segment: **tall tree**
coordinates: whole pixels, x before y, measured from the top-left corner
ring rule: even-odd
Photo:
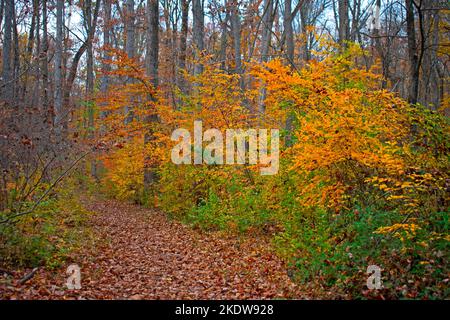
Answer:
[[[231,29],[233,38],[235,67],[235,72],[238,74],[242,74],[241,47],[241,23],[239,9],[239,2],[236,0],[230,0],[230,15]],[[243,80],[241,76],[240,83],[242,89],[243,85]]]
[[[42,26],[43,30],[42,41],[42,52],[40,53],[41,57],[42,78],[43,98],[43,109],[46,115],[46,121],[49,125],[53,123],[53,111],[50,107],[49,98],[49,82],[48,77],[49,79],[48,56],[48,32],[47,28],[48,20],[47,4],[47,0],[43,0],[42,17]]]
[[[88,137],[93,139],[94,131],[94,104],[93,100],[94,92],[94,62],[93,41],[89,41],[87,44],[86,74],[86,102],[88,118]],[[92,0],[85,0],[83,4],[84,4],[84,19],[85,23],[86,33],[90,34],[89,33],[92,27],[93,20],[92,7]],[[91,175],[97,179],[97,164],[94,159],[91,163]],[[101,0],[96,0],[99,2]]]
[[[68,74],[65,82],[64,93],[64,105],[68,106],[70,101],[70,95],[72,91],[72,87],[76,77],[78,65],[88,46],[89,42],[93,41],[94,35],[96,29],[99,10],[100,5],[101,1],[96,1],[95,7],[92,20],[92,26],[88,32],[87,37],[75,54],[70,65]]]
[[[264,0],[263,12],[262,19],[262,26],[261,49],[261,61],[267,62],[269,57],[268,55],[272,36],[272,30],[274,18],[274,0]]]
[[[159,38],[159,11],[158,0],[147,0],[148,19],[147,20],[147,48],[146,67],[147,75],[151,78],[153,86],[156,88],[158,87],[158,70]],[[144,167],[144,185],[147,191],[157,178],[156,173],[149,164],[149,159],[146,159]],[[145,135],[144,141],[145,145],[154,140],[154,134],[152,124],[159,122],[157,111],[153,109],[153,112],[146,121],[150,124],[150,126]],[[149,103],[155,102],[155,97],[151,95],[154,93],[149,93],[148,96]]]
[[[129,57],[132,58],[135,56],[135,1],[133,0],[127,0],[126,3],[126,16],[125,14],[126,24],[125,26],[126,30],[126,46],[125,50]]]
[[[27,98],[27,91],[31,66],[31,62],[35,40],[35,32],[38,19],[39,11],[39,0],[33,0],[33,7],[31,24],[27,42],[27,46],[26,50],[24,68],[25,68],[24,73],[24,77],[21,96],[23,99]]]
[[[13,15],[12,19],[13,25],[13,39],[14,47],[13,45],[14,50],[13,61],[13,94],[14,100],[23,100],[19,95],[21,73],[20,54],[19,39],[16,13],[15,6],[13,6]]]
[[[111,12],[112,8],[111,4],[111,0],[103,0],[104,10],[104,15],[103,38],[103,47],[104,45],[102,66],[103,74],[101,79],[100,90],[103,94],[108,90],[109,82],[109,77],[107,73],[110,71],[110,64],[106,62],[110,57],[108,50],[111,43]],[[101,0],[96,0],[99,1]]]
[[[125,51],[130,58],[134,58],[135,54],[135,0],[126,0],[125,7],[125,30],[126,34]],[[125,119],[125,123],[130,123],[133,118],[133,111],[131,106],[126,106],[124,111],[127,116]],[[131,77],[126,81],[131,82],[135,81]]]
[[[339,23],[338,34],[339,32],[339,41],[341,44],[345,41],[349,40],[349,0],[338,0]]]
[[[2,86],[2,95],[4,100],[8,103],[12,103],[13,84],[11,63],[12,45],[12,20],[14,12],[14,0],[5,0],[5,16],[4,29],[3,50],[2,55],[3,55]]]
[[[199,74],[203,72],[203,67],[202,63],[197,61],[201,58],[204,48],[204,13],[203,0],[193,0],[193,4],[192,8],[193,12],[193,36],[195,55],[196,62],[194,68],[194,73],[195,75]]]
[[[284,17],[284,30],[286,42],[286,56],[288,60],[292,63],[294,62],[294,37],[292,23],[292,0],[285,0]]]
[[[181,29],[180,38],[178,62],[178,66],[181,72],[186,70],[186,57],[188,29],[189,6],[190,0],[181,0]],[[179,79],[178,84],[183,93],[186,91],[184,77],[184,76],[179,73],[178,78]]]
[[[410,84],[409,88],[408,101],[412,104],[416,104],[418,99],[419,81],[419,72],[420,68],[419,61],[419,56],[417,51],[416,36],[415,23],[414,4],[414,0],[405,0],[406,12],[407,35],[408,43],[409,72]]]
[[[57,0],[56,7],[56,28],[55,51],[55,73],[54,78],[55,84],[54,107],[54,125],[58,134],[62,125],[63,111],[63,81],[62,70],[63,40],[63,22],[64,0]]]

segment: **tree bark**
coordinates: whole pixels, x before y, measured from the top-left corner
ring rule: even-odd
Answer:
[[[22,97],[19,96],[20,84],[20,74],[21,70],[20,61],[20,54],[19,39],[17,25],[17,18],[16,13],[15,6],[13,6],[13,37],[14,47],[13,70],[13,101],[16,101],[16,103],[21,100],[23,101]]]
[[[292,23],[292,14],[291,1],[293,0],[285,0],[284,25],[284,29],[286,37],[286,56],[290,63],[294,63],[294,39]]]
[[[47,4],[47,0],[43,0],[42,19],[43,36],[42,37],[42,51],[41,55],[42,75],[43,99],[43,108],[46,115],[46,122],[50,127],[53,122],[54,113],[52,107],[50,107],[49,98],[49,85],[48,78],[49,74],[48,63],[48,32],[47,28],[48,20]]]
[[[227,69],[226,58],[226,52],[228,40],[227,38],[228,36],[228,22],[230,19],[229,7],[225,6],[225,17],[223,21],[221,18],[221,35],[220,40],[219,59],[221,67],[222,68],[220,69],[225,71]]]
[[[5,16],[4,29],[3,50],[2,54],[3,58],[2,83],[2,94],[4,101],[8,104],[12,103],[13,84],[11,63],[12,45],[12,20],[14,9],[14,0],[5,0]]]
[[[339,23],[339,43],[342,44],[346,41],[350,40],[349,39],[349,1],[347,0],[338,0]]]
[[[125,47],[126,52],[131,59],[135,56],[135,12],[134,8],[135,4],[134,0],[127,0],[126,5],[126,15],[125,20],[126,18],[126,49]]]
[[[87,49],[86,74],[87,72],[86,81],[86,100],[87,104],[88,124],[88,136],[91,140],[94,136],[94,103],[93,99],[94,91],[94,67],[93,44],[90,40],[87,45]],[[88,34],[91,32],[92,24],[92,0],[85,0],[84,4],[85,6],[85,12],[84,16],[86,24],[86,31]],[[97,179],[97,163],[94,158],[91,162],[91,176]],[[96,0],[99,2],[101,0]]]
[[[111,18],[111,0],[103,0],[104,6],[104,15],[103,38],[103,46],[104,44],[103,58],[104,62],[102,64],[102,69],[104,73],[101,79],[100,90],[103,94],[108,90],[109,84],[109,77],[106,73],[110,70],[110,65],[104,61],[111,59],[108,52],[110,44],[110,40]]]
[[[53,123],[57,134],[61,133],[62,122],[63,114],[63,89],[62,66],[63,42],[63,22],[64,0],[57,0],[56,7],[56,28],[55,51],[55,73],[54,78],[55,83],[54,106],[54,112],[55,114]]]
[[[33,52],[35,38],[35,34],[36,26],[38,18],[39,10],[39,0],[33,0],[33,10],[32,17],[29,34],[27,44],[24,67],[25,69],[24,73],[24,77],[22,91],[20,96],[24,99],[27,97],[28,80],[31,67],[31,63]]]
[[[186,59],[187,37],[188,30],[189,8],[189,0],[181,0],[181,23],[180,46],[180,51],[178,63],[178,67],[182,70],[186,70]],[[180,82],[180,87],[183,91],[184,83],[184,78],[180,77],[181,81]]]
[[[262,20],[263,28],[262,32],[261,47],[261,62],[267,62],[269,57],[268,58],[269,51],[272,35],[272,27],[274,19],[274,12],[273,14],[274,9],[273,0],[264,0],[264,4]]]
[[[262,21],[263,27],[261,41],[261,53],[260,62],[267,62],[269,59],[269,51],[272,35],[272,27],[274,19],[274,9],[273,0],[264,0],[264,3]],[[262,87],[259,94],[258,111],[261,117],[265,112],[265,108],[266,88]]]
[[[419,61],[417,49],[415,25],[414,8],[413,0],[405,0],[406,12],[407,34],[408,46],[409,68],[409,72],[410,84],[408,98],[409,103],[413,104],[417,103],[418,98],[419,82]]]
[[[155,90],[158,86],[158,70],[159,38],[159,11],[158,0],[147,0],[148,17],[147,24],[148,22],[147,31],[147,48],[146,67],[147,75],[150,77]],[[148,144],[155,139],[153,125],[159,121],[158,114],[152,104],[156,101],[152,93],[148,93],[148,100],[152,107],[152,114],[148,116],[147,122],[150,124],[144,138],[144,144]],[[157,175],[154,169],[149,163],[150,158],[146,157],[144,167],[144,188],[148,191],[152,184],[154,184],[157,180]]]
[[[230,15],[231,29],[233,37],[234,52],[235,68],[235,73],[241,75],[239,81],[241,90],[244,90],[244,82],[242,77],[241,44],[241,23],[239,11],[239,4],[237,0],[232,0],[231,2]]]
[[[65,82],[64,91],[64,106],[68,106],[70,102],[70,96],[72,89],[73,83],[75,79],[78,66],[80,60],[87,48],[89,41],[90,43],[93,39],[96,28],[99,9],[101,1],[96,1],[96,5],[92,22],[92,26],[90,31],[88,34],[87,38],[77,51],[73,58],[67,78]]]
[[[196,60],[194,68],[194,75],[197,75],[203,72],[203,64],[199,60],[201,59],[204,48],[204,19],[203,0],[193,0],[193,4],[192,8],[193,12],[193,34],[194,48],[195,52],[194,56]]]

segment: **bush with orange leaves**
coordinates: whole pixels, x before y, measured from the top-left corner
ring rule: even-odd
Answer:
[[[446,296],[445,281],[449,270],[445,262],[449,246],[448,219],[449,147],[448,120],[440,114],[418,106],[410,106],[393,93],[381,89],[381,78],[374,71],[359,67],[358,62],[364,51],[350,43],[345,50],[333,49],[322,51],[321,61],[312,61],[301,71],[287,66],[280,60],[274,60],[262,65],[252,64],[248,66],[251,71],[243,76],[248,85],[245,91],[240,88],[240,75],[228,74],[205,58],[205,72],[194,77],[186,76],[192,87],[188,94],[180,94],[174,106],[169,106],[151,86],[139,65],[119,54],[111,75],[124,80],[96,102],[106,111],[98,131],[106,133],[104,138],[113,141],[116,148],[105,156],[107,171],[103,179],[111,194],[119,198],[160,205],[164,210],[189,223],[207,229],[220,229],[229,232],[255,232],[271,236],[276,250],[289,262],[298,281],[308,283],[314,288],[331,287],[335,295],[345,297],[415,297],[429,298]],[[169,139],[174,128],[192,129],[194,120],[203,119],[204,129],[248,128],[256,126],[282,129],[290,122],[283,134],[291,136],[291,144],[282,146],[279,173],[274,176],[259,176],[256,166],[243,165],[239,166],[175,165],[170,162],[170,152],[174,142]],[[143,188],[143,166],[149,160],[159,175],[158,198],[156,202],[146,200]],[[384,290],[371,291],[364,287],[366,267],[372,263],[383,268]],[[149,126],[157,133],[151,144],[144,145],[144,135]],[[144,118],[153,112],[158,113],[161,122],[149,124]],[[131,114],[124,114],[124,110],[132,111],[131,121],[124,120]],[[158,98],[147,100],[149,94]],[[254,111],[265,109],[264,114]]]

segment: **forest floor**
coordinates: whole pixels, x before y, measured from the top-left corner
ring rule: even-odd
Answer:
[[[79,252],[71,257],[70,262],[78,264],[81,269],[81,290],[69,290],[66,286],[67,277],[66,270],[69,263],[56,270],[39,269],[33,277],[24,284],[19,284],[19,280],[30,270],[23,270],[1,275],[0,298],[5,299],[281,299],[299,299],[306,298],[287,275],[286,267],[270,248],[270,243],[263,237],[254,236],[242,238],[226,236],[222,233],[208,233],[193,229],[176,221],[171,220],[162,212],[112,200],[86,200],[85,207],[94,213],[89,222],[95,241],[94,245],[87,245]],[[4,282],[5,276],[10,279]]]

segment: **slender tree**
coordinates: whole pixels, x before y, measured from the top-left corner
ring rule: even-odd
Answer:
[[[148,19],[147,20],[147,48],[146,67],[147,75],[151,78],[153,86],[156,88],[158,87],[158,70],[159,38],[159,6],[158,0],[147,0]],[[144,185],[147,191],[150,187],[156,180],[157,178],[156,172],[149,166],[149,159],[146,159],[144,170]],[[152,124],[157,123],[159,120],[155,109],[146,121],[151,125],[145,135],[144,142],[146,145],[154,139]],[[149,103],[155,102],[155,97],[149,92],[148,97]]]
[[[54,106],[54,111],[55,115],[54,120],[54,124],[57,133],[62,125],[63,111],[63,75],[62,70],[63,40],[63,22],[64,0],[57,0],[56,5],[56,28],[55,51],[55,70],[54,79],[55,83]]]
[[[12,102],[13,84],[11,63],[12,47],[12,19],[14,12],[14,0],[5,0],[5,19],[4,26],[3,49],[2,55],[3,60],[2,79],[2,95],[5,102],[10,103]]]
[[[193,4],[192,8],[193,12],[193,36],[195,55],[196,62],[194,68],[194,73],[195,75],[199,74],[203,72],[203,67],[202,63],[197,61],[200,59],[204,49],[204,15],[203,0],[193,0]]]

